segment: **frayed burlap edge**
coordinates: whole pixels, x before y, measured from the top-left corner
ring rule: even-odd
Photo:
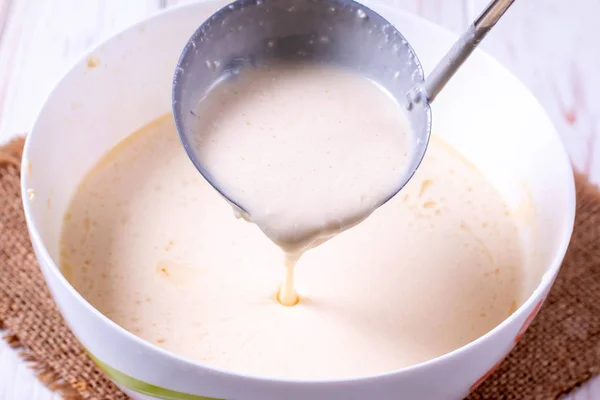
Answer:
[[[37,379],[49,389],[59,395],[66,400],[79,400],[82,398],[75,389],[61,378],[59,374],[43,361],[39,360],[38,356],[33,352],[27,349],[20,341],[17,335],[6,331],[2,338],[8,345],[16,351],[19,356],[34,373]],[[1,320],[0,322],[0,330],[4,330]]]
[[[9,330],[2,319],[0,319],[0,330],[4,331],[2,338],[10,347],[16,350],[19,356],[26,364],[29,368],[33,370],[37,379],[52,391],[58,394],[66,400],[80,400],[81,397],[73,386],[65,382],[55,370],[42,360],[32,351],[22,344],[18,336]],[[20,172],[20,167],[24,142],[24,138],[19,137],[0,147],[0,168],[8,166],[13,167]]]
[[[5,144],[0,147],[0,166],[11,165],[20,170],[20,166],[24,143],[24,137],[18,137]]]

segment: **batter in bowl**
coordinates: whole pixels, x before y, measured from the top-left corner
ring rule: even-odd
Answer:
[[[476,168],[435,134],[423,163],[409,184],[396,196],[357,225],[308,252],[297,262],[296,285],[301,301],[293,307],[284,307],[276,301],[280,284],[281,252],[257,226],[232,217],[230,205],[199,175],[182,148],[170,114],[135,133],[100,160],[77,189],[65,215],[61,244],[61,269],[78,292],[107,317],[142,338],[176,354],[229,370],[273,377],[302,378],[341,378],[384,372],[426,361],[461,347],[499,325],[520,303],[524,256],[518,232],[501,196]]]

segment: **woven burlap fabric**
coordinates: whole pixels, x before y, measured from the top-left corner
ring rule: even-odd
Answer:
[[[522,340],[493,375],[472,394],[468,399],[554,399],[570,391],[600,371],[600,245],[600,194],[583,176],[577,176],[577,216],[573,239],[561,271],[545,304]],[[20,196],[19,166],[23,140],[17,140],[0,149],[0,325],[8,331],[4,338],[20,352],[45,384],[70,399],[127,399],[93,364],[65,324],[52,301],[32,251],[25,223]]]

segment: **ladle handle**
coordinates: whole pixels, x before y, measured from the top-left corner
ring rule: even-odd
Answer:
[[[513,4],[514,0],[492,0],[483,12],[463,34],[450,50],[437,65],[431,74],[426,78],[423,86],[428,102],[432,102],[459,68],[511,5]]]

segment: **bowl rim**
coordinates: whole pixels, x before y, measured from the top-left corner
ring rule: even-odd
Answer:
[[[44,270],[43,263],[47,266],[47,270],[60,282],[60,286],[74,296],[84,307],[87,311],[97,316],[108,327],[120,335],[131,340],[147,352],[151,352],[176,361],[189,368],[204,370],[234,378],[249,380],[259,383],[333,385],[351,382],[356,383],[373,381],[417,372],[456,357],[476,347],[497,335],[516,319],[522,316],[526,310],[545,300],[545,292],[550,289],[560,268],[570,242],[575,220],[575,199],[576,193],[573,172],[566,149],[554,125],[543,107],[527,86],[506,67],[486,52],[480,49],[474,50],[478,55],[515,82],[540,110],[552,128],[545,133],[556,142],[561,153],[561,157],[555,161],[572,172],[565,175],[566,180],[563,184],[568,188],[567,201],[563,216],[565,227],[555,248],[553,257],[548,261],[546,270],[536,287],[518,309],[491,330],[462,346],[442,355],[414,365],[374,374],[335,378],[308,379],[265,376],[239,372],[197,361],[171,352],[142,339],[114,322],[89,303],[66,279],[51,256],[37,228],[27,193],[28,182],[27,171],[28,155],[36,134],[42,112],[52,100],[55,92],[78,65],[99,49],[116,40],[121,35],[164,16],[189,8],[197,7],[218,0],[198,0],[193,2],[179,4],[156,12],[141,20],[127,26],[94,45],[81,55],[62,75],[55,83],[38,111],[30,133],[26,136],[21,165],[21,195],[25,217],[31,241],[38,250],[40,269]],[[359,3],[372,8],[388,19],[387,15],[395,13],[422,25],[439,34],[454,38],[458,35],[435,23],[406,11],[384,4],[376,4],[374,0],[363,0]]]

